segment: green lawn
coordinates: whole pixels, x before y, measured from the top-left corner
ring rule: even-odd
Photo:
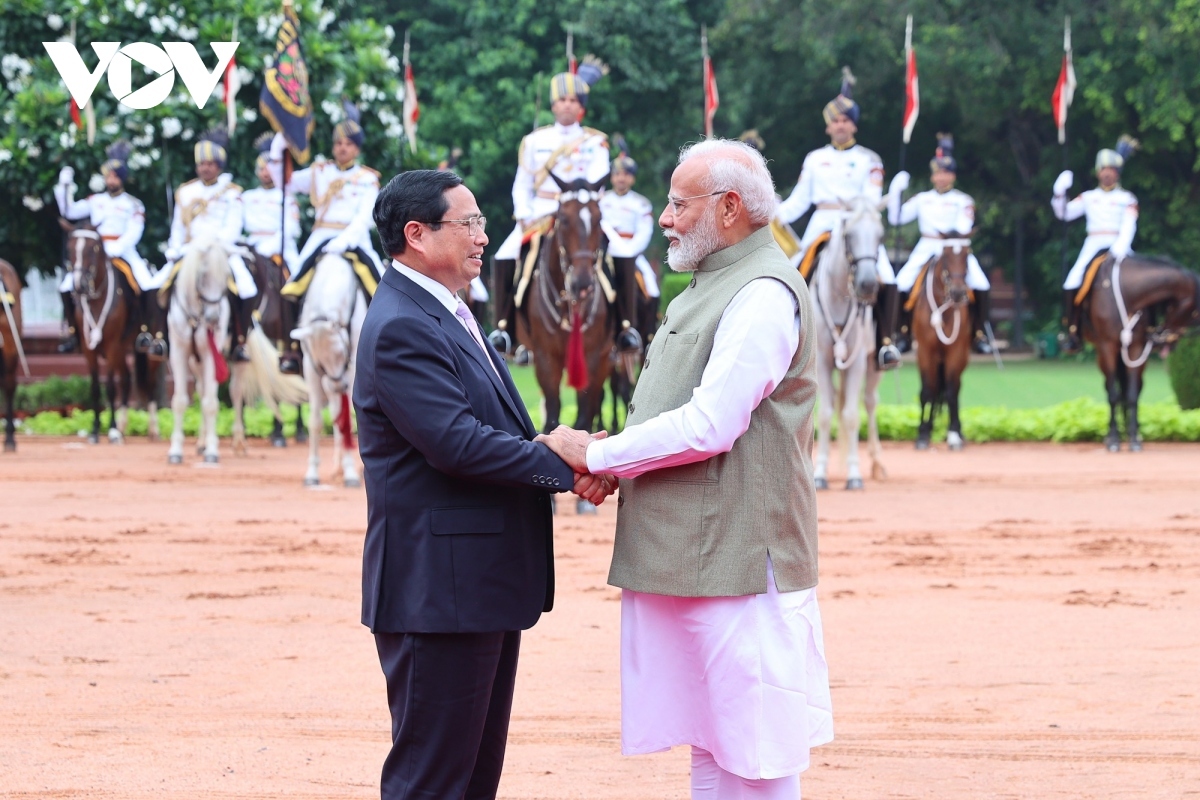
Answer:
[[[1001,371],[993,362],[974,362],[963,375],[962,407],[998,407],[1018,409],[1042,408],[1081,397],[1107,403],[1101,373],[1094,363],[1066,360],[1025,360],[1008,362]],[[906,363],[896,372],[884,376],[880,386],[881,403],[888,405],[915,405],[919,394],[919,377],[914,363]],[[1154,358],[1147,366],[1142,402],[1174,402],[1164,362]],[[541,393],[532,367],[512,367],[512,375],[536,425],[541,426]],[[562,421],[573,424],[575,413],[575,392],[564,385],[561,395],[563,402]]]

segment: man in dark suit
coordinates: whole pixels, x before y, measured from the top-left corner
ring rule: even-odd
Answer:
[[[397,175],[380,193],[374,207],[374,220],[391,261],[371,303],[360,337],[354,395],[366,481],[368,522],[364,553],[362,622],[373,631],[387,684],[394,745],[384,763],[381,789],[384,800],[416,798],[435,800],[494,798],[502,769],[521,631],[532,626],[553,602],[552,493],[575,489],[596,502],[609,489],[590,476],[580,478],[543,444],[533,441],[535,430],[502,359],[481,336],[477,323],[456,294],[479,274],[486,239],[484,219],[473,196],[455,173],[420,170]]]

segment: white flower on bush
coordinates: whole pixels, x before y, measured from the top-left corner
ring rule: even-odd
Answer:
[[[241,117],[243,121],[252,123],[257,120],[258,116],[256,111],[252,108],[247,108],[242,111]]]
[[[321,106],[326,115],[332,123],[336,124],[344,118],[344,113],[339,102],[330,99],[322,100]]]
[[[400,73],[401,64],[399,58],[391,54],[386,61],[387,67],[390,72],[398,74]]]
[[[147,3],[143,1],[137,3],[133,10],[134,17],[141,20],[148,9]]]
[[[92,174],[89,179],[88,184],[90,190],[95,193],[104,191],[106,187],[104,177],[99,174]]]
[[[386,131],[386,135],[389,139],[394,138],[399,138],[403,132],[403,127],[399,122],[387,125]]]
[[[188,40],[195,40],[198,36],[199,32],[197,28],[184,26],[178,26],[177,34],[181,39]]]
[[[122,103],[118,102],[117,107],[117,111],[118,115],[124,116],[130,114],[134,109]]]
[[[31,195],[24,196],[22,201],[24,206],[30,210],[36,213],[44,208],[45,202],[39,197]]]
[[[115,122],[110,121],[102,124],[100,127],[101,132],[108,136],[113,136],[117,134],[121,127]]]
[[[164,138],[172,138],[180,134],[183,129],[182,123],[176,117],[167,117],[162,120],[161,127]]]
[[[128,163],[131,169],[135,170],[150,166],[153,162],[150,156],[144,153],[136,152],[130,156]]]
[[[98,20],[101,25],[108,25],[111,20],[110,16],[106,13],[103,12],[99,15]]]
[[[393,26],[389,24],[385,26],[384,30],[386,38],[389,43],[393,41],[395,37],[395,32]]]
[[[30,145],[26,150],[26,155],[31,159],[36,159],[43,153],[40,147],[36,145]]]
[[[185,141],[189,141],[193,138],[194,134],[193,130],[189,128],[182,130],[181,139]]]
[[[76,142],[76,138],[74,134],[74,129],[72,128],[67,130],[62,131],[59,136],[59,144],[62,149],[69,149],[73,148]]]
[[[149,20],[149,25],[152,31],[156,36],[160,36],[165,32],[166,27],[161,17],[153,16]]]
[[[149,156],[153,161],[157,161],[160,157],[161,153],[158,148],[154,148],[149,151]]]
[[[145,147],[153,142],[153,135],[145,135],[141,136],[136,136],[131,138],[131,144],[135,147]]]
[[[394,97],[397,102],[403,102],[405,94],[404,86],[403,83],[398,84],[394,93]]]
[[[0,163],[4,163],[12,159],[12,152],[7,149],[0,149]]]
[[[246,86],[254,82],[256,76],[251,70],[243,66],[238,66],[236,70],[238,79],[242,86]]]
[[[320,15],[317,27],[319,32],[324,32],[336,17],[336,15],[333,11],[327,10]]]
[[[64,24],[63,18],[57,14],[52,14],[47,17],[47,24],[51,29],[56,31],[61,29]]]
[[[376,117],[380,122],[386,126],[389,126],[400,121],[399,117],[389,109],[385,107],[386,108],[380,108],[376,113]]]

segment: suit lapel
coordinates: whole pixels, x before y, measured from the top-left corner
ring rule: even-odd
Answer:
[[[466,329],[460,320],[427,291],[392,267],[385,269],[384,281],[411,297],[431,316],[435,317],[454,342],[483,368],[494,388],[526,430],[531,437],[535,435],[532,423],[503,364],[494,366],[479,345]],[[496,374],[502,370],[507,380],[503,380]],[[485,343],[490,351],[491,346]]]

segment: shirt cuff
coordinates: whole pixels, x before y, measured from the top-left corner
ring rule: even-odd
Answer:
[[[603,444],[605,440],[594,440],[588,444],[585,450],[585,462],[590,473],[595,474],[603,474],[607,469],[603,451]]]

